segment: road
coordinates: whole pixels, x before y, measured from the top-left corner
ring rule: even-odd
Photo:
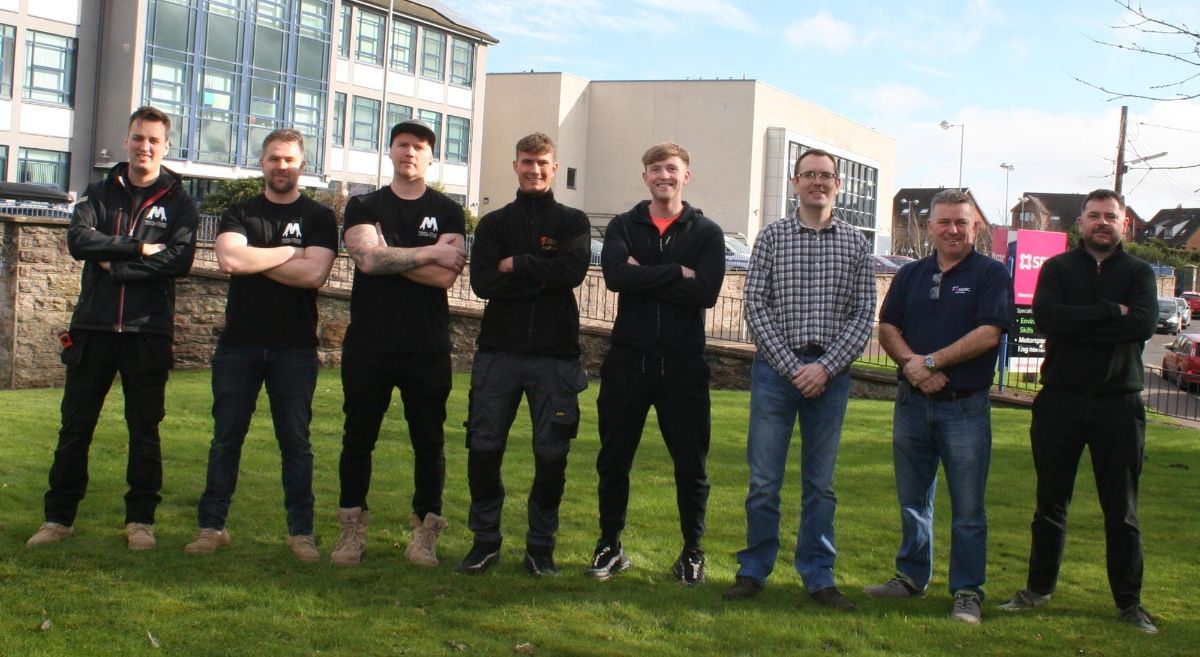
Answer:
[[[1147,403],[1152,409],[1171,416],[1200,421],[1200,393],[1183,391],[1173,383],[1163,379],[1160,373],[1165,347],[1174,341],[1174,336],[1166,334],[1157,334],[1146,343],[1144,350],[1144,361],[1147,366],[1146,393]],[[1200,329],[1193,320],[1192,327],[1186,330]]]

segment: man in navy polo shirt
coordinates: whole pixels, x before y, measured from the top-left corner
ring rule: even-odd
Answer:
[[[987,525],[984,500],[991,445],[989,393],[1001,334],[1007,331],[1013,314],[1011,280],[1003,264],[973,251],[977,215],[968,195],[959,190],[943,190],[932,199],[928,231],[936,252],[903,268],[896,275],[881,307],[879,333],[881,345],[898,365],[899,384],[894,412],[893,447],[895,476],[901,514],[902,536],[896,559],[896,575],[886,583],[864,587],[864,592],[875,598],[923,597],[932,573],[933,540],[933,504],[939,460],[943,465],[952,502],[949,588],[954,597],[952,619],[972,624],[979,624],[986,565]]]

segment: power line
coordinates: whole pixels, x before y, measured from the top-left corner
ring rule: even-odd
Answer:
[[[1139,122],[1138,125],[1152,127],[1189,133],[1200,134],[1200,130],[1189,129],[1155,124],[1143,122]]]

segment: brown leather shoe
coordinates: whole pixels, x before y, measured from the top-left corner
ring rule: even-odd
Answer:
[[[821,605],[828,607],[845,611],[851,611],[855,609],[855,604],[840,592],[836,586],[829,586],[810,592],[811,599]]]
[[[763,585],[752,577],[744,576],[735,576],[735,583],[722,594],[722,598],[727,601],[733,601],[749,599],[755,597],[761,592]]]

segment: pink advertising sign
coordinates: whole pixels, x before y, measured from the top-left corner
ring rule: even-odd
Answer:
[[[1019,306],[1032,304],[1038,276],[1042,265],[1045,260],[1066,250],[1067,246],[1067,233],[1052,231],[1017,230],[1015,260],[1013,268],[1014,302]]]

